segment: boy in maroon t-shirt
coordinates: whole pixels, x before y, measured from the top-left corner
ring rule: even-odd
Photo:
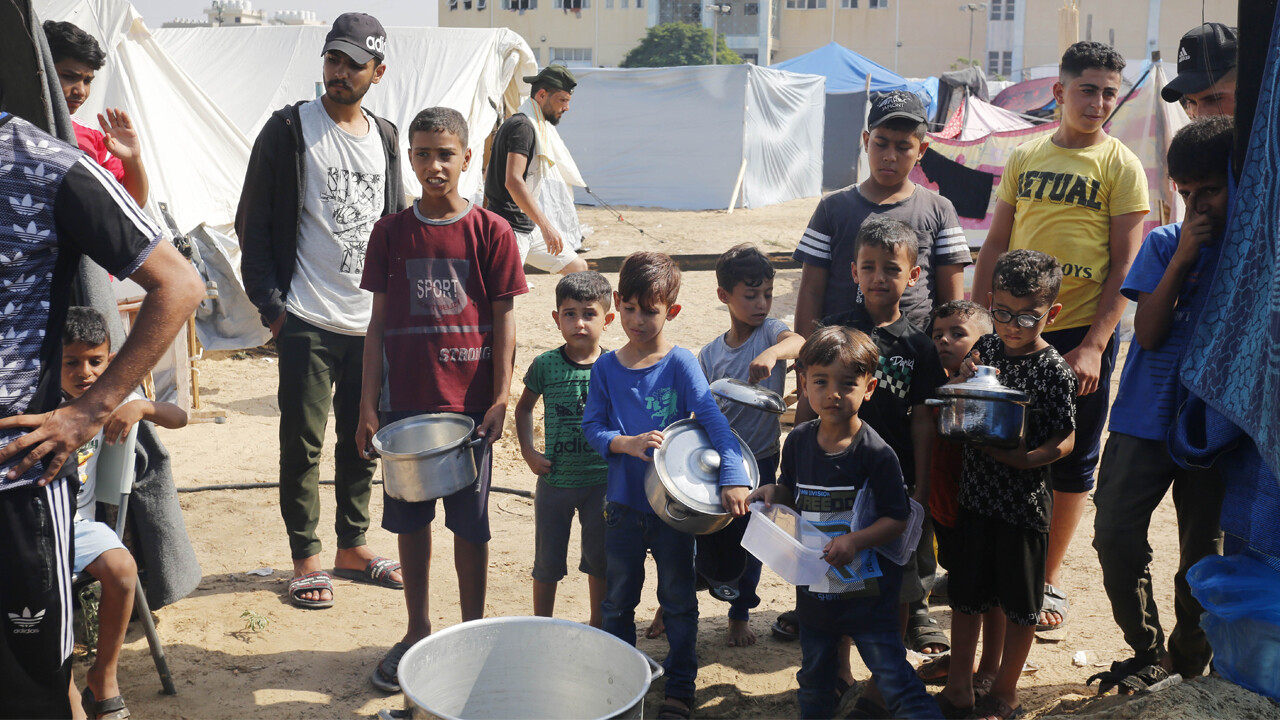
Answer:
[[[444,498],[445,525],[454,535],[462,621],[483,617],[489,532],[487,504],[491,467],[490,447],[502,434],[514,361],[515,339],[513,297],[528,291],[514,236],[508,222],[459,196],[457,185],[471,158],[466,120],[456,110],[438,107],[420,111],[409,127],[411,167],[422,185],[422,198],[406,210],[384,217],[375,225],[368,244],[361,287],[373,293],[372,315],[365,339],[362,394],[356,442],[367,458],[372,438],[381,425],[423,413],[450,412],[469,415],[486,441],[475,450],[478,483]],[[432,631],[428,611],[428,578],[435,500],[412,504],[384,494],[383,528],[397,534],[409,621],[407,631],[376,667],[370,681],[383,692],[399,692],[398,665],[405,651]]]

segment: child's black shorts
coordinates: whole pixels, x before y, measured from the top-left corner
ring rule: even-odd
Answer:
[[[1042,604],[1047,557],[1048,533],[1017,526],[961,508],[957,524],[958,550],[950,559],[948,595],[952,609],[969,614],[980,614],[995,606],[1001,607],[1012,622],[1019,625],[1036,625]]]
[[[957,555],[961,552],[958,530],[952,527],[948,527],[939,523],[935,520],[933,526],[934,535],[937,546],[937,558],[939,566],[950,571]]]

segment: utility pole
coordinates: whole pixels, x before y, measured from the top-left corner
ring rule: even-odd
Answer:
[[[712,4],[703,6],[706,11],[712,12],[713,20],[712,55],[712,65],[718,64],[718,17],[723,14],[726,15],[730,14],[732,10],[732,6],[728,4]]]
[[[959,6],[960,11],[969,13],[969,36],[967,60],[971,65],[975,63],[972,53],[973,44],[974,16],[977,12],[986,10],[988,6],[983,2],[978,3],[967,3]],[[979,67],[982,64],[978,63]]]

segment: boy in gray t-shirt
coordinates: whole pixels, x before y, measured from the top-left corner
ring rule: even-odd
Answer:
[[[729,330],[703,347],[697,357],[708,381],[729,378],[756,383],[781,395],[784,389],[786,360],[796,358],[805,338],[790,330],[779,319],[769,317],[773,297],[774,269],[766,255],[750,244],[741,244],[730,249],[718,259],[716,269],[718,299],[728,306],[731,324]],[[730,402],[721,402],[721,408],[733,429],[745,440],[753,453],[760,471],[760,484],[775,482],[780,450],[780,416]],[[755,638],[748,623],[750,609],[758,606],[760,600],[755,591],[761,573],[761,562],[746,553],[746,568],[738,583],[739,596],[729,604],[728,644],[736,647],[754,644]],[[744,516],[716,535],[726,534],[740,539],[748,518]]]

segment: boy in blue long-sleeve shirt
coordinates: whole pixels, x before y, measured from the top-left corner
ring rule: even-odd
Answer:
[[[664,334],[665,323],[679,315],[680,270],[669,256],[655,251],[630,254],[621,267],[615,302],[628,342],[619,350],[602,355],[593,366],[582,425],[588,443],[608,461],[608,483],[605,508],[607,569],[602,628],[634,646],[636,639],[634,612],[643,586],[646,551],[653,554],[658,574],[657,593],[664,615],[670,651],[664,663],[667,682],[659,717],[692,717],[697,669],[696,640],[698,615],[694,563],[694,536],[667,525],[652,510],[644,492],[644,479],[652,459],[650,452],[662,445],[664,428],[695,413],[722,459],[720,482],[722,506],[738,517],[746,512],[745,499],[750,489],[738,441],[716,403],[694,354],[671,343]]]

